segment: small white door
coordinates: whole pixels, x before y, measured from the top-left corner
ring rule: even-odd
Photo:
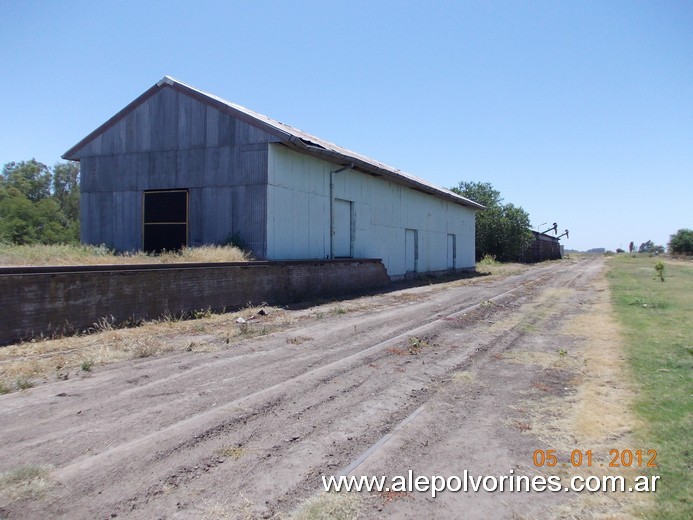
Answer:
[[[456,236],[453,234],[447,234],[447,269],[454,269],[456,266]]]
[[[418,251],[417,236],[417,231],[412,229],[405,229],[405,264],[407,272],[416,272],[417,270]]]
[[[334,227],[335,231],[334,242],[334,256],[337,258],[346,258],[353,257],[352,236],[353,223],[352,202],[340,199],[334,199]]]

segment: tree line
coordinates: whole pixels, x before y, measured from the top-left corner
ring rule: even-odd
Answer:
[[[4,165],[0,179],[0,243],[34,244],[79,243],[79,162],[58,163],[52,169],[34,159],[28,161],[11,162]],[[491,184],[478,182],[461,182],[451,190],[483,205],[487,208],[476,215],[476,256],[478,260],[489,254],[499,261],[510,261],[517,260],[526,246],[532,241],[528,214],[520,207],[504,203],[499,191],[494,189]]]
[[[688,256],[693,255],[693,230],[685,228],[681,228],[675,233],[671,235],[667,247],[669,254],[676,255],[684,255]],[[635,248],[635,244],[632,240],[629,245],[629,253],[639,253],[659,255],[665,252],[664,246],[655,244],[651,239],[641,243],[639,247]],[[619,248],[615,251],[618,253],[624,253],[626,250]]]
[[[11,162],[4,165],[0,177],[0,243],[33,244],[79,243],[79,162],[58,163],[51,168],[32,158],[28,161]],[[488,255],[499,261],[516,261],[533,240],[528,213],[521,207],[504,201],[500,193],[490,183],[462,181],[450,190],[487,207],[476,215],[476,235],[475,256],[478,261]],[[682,229],[671,235],[668,247],[670,253],[693,255],[693,230]],[[638,248],[639,252],[662,253],[664,248],[647,241]],[[629,249],[634,250],[634,243]]]
[[[464,181],[450,189],[456,193],[485,206],[487,209],[476,213],[476,235],[475,254],[477,262],[488,255],[499,261],[517,261],[525,250],[533,240],[533,235],[530,230],[530,220],[529,215],[522,207],[509,203],[504,203],[499,191],[493,188],[490,183]]]
[[[11,162],[4,165],[0,179],[0,242],[19,244],[32,244],[79,243],[79,162],[58,163],[52,169],[34,159],[27,161]],[[487,208],[476,215],[476,256],[478,260],[489,254],[499,261],[517,260],[523,250],[532,240],[528,214],[520,207],[504,203],[499,191],[494,189],[490,183],[470,182],[461,182],[451,190],[483,205]]]
[[[0,176],[0,242],[19,244],[36,244],[79,243],[79,163],[75,162],[58,163],[52,168],[32,159],[27,161],[5,163]]]

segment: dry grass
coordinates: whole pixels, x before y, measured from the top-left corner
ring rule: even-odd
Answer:
[[[493,331],[507,331],[508,329],[517,327],[526,332],[532,332],[540,327],[540,325],[553,316],[556,312],[565,308],[565,301],[572,293],[572,289],[566,288],[546,288],[531,302],[523,305],[520,311],[514,313],[506,317],[502,320],[491,325],[488,330]]]
[[[6,346],[0,349],[0,389],[4,393],[18,389],[17,381],[41,381],[62,380],[83,376],[102,365],[132,359],[140,359],[175,351],[192,351],[197,352],[212,351],[228,347],[248,337],[236,322],[236,318],[256,315],[252,325],[268,332],[279,330],[291,323],[288,313],[282,309],[263,306],[268,315],[258,318],[257,314],[260,308],[247,308],[237,312],[210,316],[202,319],[181,321],[170,318],[147,322],[136,328],[122,329],[99,329],[90,335],[27,342]]]
[[[427,295],[423,295],[417,292],[409,291],[401,291],[403,292],[394,293],[391,298],[396,303],[414,303],[422,301],[430,297]]]
[[[458,386],[464,386],[474,384],[478,384],[477,373],[467,370],[465,371],[457,372],[453,374],[452,379],[453,383]]]
[[[563,326],[555,329],[555,336],[537,340],[541,349],[508,350],[498,357],[502,360],[544,371],[572,374],[564,384],[574,391],[559,395],[552,394],[551,387],[539,379],[532,382],[528,397],[516,409],[522,415],[508,419],[509,426],[539,439],[549,448],[556,449],[561,461],[568,461],[572,450],[593,451],[594,467],[568,468],[547,472],[564,477],[598,475],[623,475],[631,484],[633,476],[644,473],[640,468],[603,468],[598,465],[607,462],[610,449],[641,449],[631,433],[638,424],[632,410],[634,389],[630,372],[624,358],[621,330],[615,318],[605,278],[601,276],[594,282],[590,305],[582,305],[578,313],[574,312],[575,289],[565,287],[545,289],[533,302],[525,304],[515,312],[489,327],[492,332],[516,328],[531,336],[534,331],[548,328],[557,314],[569,316]],[[550,512],[553,517],[566,519],[591,518],[630,518],[651,506],[653,498],[645,493],[581,493],[563,506]]]
[[[588,338],[584,345],[583,356],[582,384],[578,387],[577,402],[570,419],[588,444],[607,438],[612,439],[619,438],[631,432],[638,422],[632,411],[633,399],[635,389],[624,356],[620,325],[616,320],[606,292],[598,293],[598,300],[591,306],[590,311],[577,317],[567,324],[565,332],[581,337]],[[592,412],[599,409],[598,415]]]
[[[558,352],[544,352],[528,351],[512,350],[503,353],[500,358],[509,362],[525,365],[537,365],[543,368],[556,369],[563,369],[577,364],[575,360],[567,356],[562,356]]]
[[[294,337],[291,337],[286,339],[286,343],[288,344],[295,345],[300,345],[308,341],[310,341],[314,339],[314,338],[306,336],[298,336]]]
[[[248,450],[242,446],[234,445],[236,446],[224,446],[215,452],[221,456],[235,460],[238,460],[247,454]]]
[[[0,493],[4,499],[12,502],[18,500],[29,498],[35,498],[40,496],[54,484],[50,476],[52,467],[29,464],[20,467],[8,472],[0,474]]]
[[[365,517],[363,513],[363,498],[357,493],[333,493],[323,493],[307,500],[291,518],[295,520],[353,520]]]
[[[228,505],[228,499],[221,503],[217,503],[207,506],[201,514],[201,520],[255,520],[260,517],[255,509],[255,505],[250,500],[241,495],[241,501],[240,505],[232,506]],[[275,516],[266,516],[265,518],[278,518]]]
[[[217,246],[213,245],[190,248],[185,248],[180,252],[171,252],[158,255],[149,255],[141,252],[130,254],[117,254],[103,246],[75,245],[16,245],[0,244],[0,266],[44,266],[67,265],[98,265],[121,264],[230,262],[244,262],[252,259],[249,254],[233,246]]]
[[[522,406],[530,418],[532,433],[560,454],[563,460],[567,460],[573,449],[592,450],[594,460],[593,467],[569,468],[562,470],[563,476],[622,475],[632,484],[634,475],[643,473],[643,468],[608,468],[610,449],[639,449],[632,433],[639,423],[633,412],[634,387],[631,374],[624,358],[622,332],[614,314],[605,279],[601,277],[593,283],[596,290],[588,310],[571,318],[557,334],[578,342],[577,348],[571,350],[570,355],[561,355],[561,351],[555,353],[518,353],[513,361],[539,365],[546,368],[562,366],[576,372],[577,377],[573,378],[574,392],[564,396],[546,395],[540,399],[523,402]],[[653,497],[645,493],[582,493],[565,505],[552,512],[556,518],[631,518],[652,506]],[[560,304],[561,297],[568,295],[564,292],[555,303]]]
[[[476,264],[476,272],[480,274],[484,274],[501,277],[520,273],[531,268],[530,264],[510,263],[502,263],[496,262],[490,263],[481,261]]]

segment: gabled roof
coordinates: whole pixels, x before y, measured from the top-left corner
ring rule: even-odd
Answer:
[[[99,135],[117,123],[138,106],[163,88],[172,88],[177,91],[186,94],[203,103],[259,128],[278,138],[279,141],[296,150],[344,166],[348,166],[371,175],[380,176],[394,183],[436,196],[443,199],[475,209],[484,209],[484,206],[444,188],[433,185],[427,181],[387,165],[314,136],[288,125],[181,82],[169,76],[165,77],[62,155],[64,159],[73,160],[78,159],[78,151]]]

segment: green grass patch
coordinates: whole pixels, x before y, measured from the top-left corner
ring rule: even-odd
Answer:
[[[648,515],[652,518],[689,519],[693,506],[693,458],[691,452],[691,442],[693,438],[693,388],[691,375],[693,368],[693,328],[691,324],[693,313],[693,263],[680,261],[665,261],[666,281],[661,280],[655,267],[658,258],[623,256],[610,259],[608,277],[618,316],[625,328],[626,353],[639,388],[636,404],[636,410],[645,423],[645,430],[637,433],[642,445],[639,449],[654,449],[658,450],[657,467],[652,474],[662,475],[656,494],[657,508]]]

